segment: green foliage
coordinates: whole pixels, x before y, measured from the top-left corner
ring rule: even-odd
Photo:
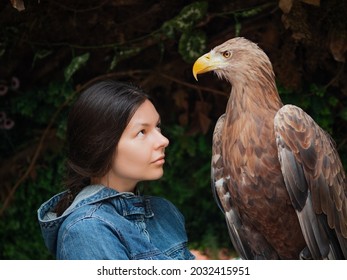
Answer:
[[[39,225],[37,221],[37,210],[42,203],[61,189],[61,182],[62,174],[64,169],[63,164],[63,156],[59,153],[47,154],[44,159],[36,169],[36,173],[35,177],[28,180],[20,186],[15,195],[14,199],[9,207],[0,221],[0,248],[0,259],[51,259],[52,257],[47,250],[43,242]]]
[[[45,49],[41,49],[37,51],[36,51],[33,58],[32,66],[34,67],[36,62],[39,60],[41,60],[47,57],[53,53],[53,52],[54,51]]]
[[[66,83],[56,82],[51,82],[46,89],[35,89],[28,91],[23,95],[17,96],[11,99],[11,113],[22,117],[29,118],[36,124],[44,124],[48,123],[54,112],[57,109],[68,99],[70,98],[73,93],[73,91],[70,84]]]
[[[344,143],[346,140],[346,135],[343,127],[344,123],[347,119],[347,111],[342,101],[335,96],[333,92],[328,91],[326,87],[312,83],[303,88],[299,93],[292,90],[284,88],[280,85],[278,85],[278,90],[284,104],[293,104],[299,106],[306,112],[326,131],[330,134],[336,143]],[[337,150],[345,170],[347,170],[347,149],[346,144],[342,146],[337,146]]]
[[[187,62],[192,63],[204,52],[206,48],[206,44],[207,40],[206,35],[204,32],[198,30],[194,30],[192,31],[183,33],[179,41],[179,52],[184,60]]]
[[[345,109],[342,109],[339,116],[344,120],[347,121],[347,108],[343,108]]]
[[[0,254],[1,259],[47,259],[52,258],[45,247],[37,220],[36,213],[39,206],[46,200],[61,189],[61,184],[64,167],[64,153],[61,153],[63,145],[50,146],[51,149],[45,152],[44,157],[37,162],[29,177],[21,184],[15,193],[11,204],[6,210],[4,215],[0,221],[0,240],[4,240],[0,245]],[[66,127],[66,119],[67,115],[64,110],[61,111],[63,104],[72,99],[74,91],[69,83],[56,82],[52,82],[45,88],[40,88],[32,89],[20,95],[16,95],[7,102],[7,111],[16,118],[16,125],[13,130],[7,133],[7,141],[0,141],[0,151],[3,156],[9,154],[8,143],[11,143],[15,150],[19,152],[25,151],[31,144],[30,140],[34,138],[42,137],[42,132],[52,120],[56,112],[61,112],[55,120],[52,132],[55,132],[58,139],[64,139]],[[10,182],[13,187],[23,172],[16,177]],[[29,162],[21,168],[28,168]],[[32,154],[30,153],[28,160],[32,160]]]
[[[198,21],[203,21],[206,17],[208,10],[208,1],[197,1],[185,6],[178,15],[164,23],[161,28],[161,33],[171,39],[175,39],[176,33],[180,34],[178,51],[183,59],[188,63],[191,63],[206,51],[207,41],[205,32],[197,29]],[[273,3],[268,3],[254,8],[224,13],[220,14],[222,15],[231,13],[233,15],[235,22],[235,35],[239,36],[241,29],[240,19],[251,17],[260,13],[269,6],[273,5]]]
[[[137,55],[142,49],[138,47],[130,48],[124,48],[116,47],[114,50],[115,53],[110,66],[109,70],[113,70],[117,65],[120,61],[124,60],[133,56]]]
[[[232,12],[235,22],[235,37],[240,36],[242,25],[240,21],[241,20],[245,18],[253,17],[259,14],[264,11],[268,7],[273,5],[273,3],[266,3],[259,6],[252,8],[238,11],[234,12],[235,11]]]
[[[15,127],[9,131],[0,131],[4,135],[0,139],[0,149],[1,157],[5,158],[15,152],[25,148],[36,138],[41,136],[43,131],[52,120],[54,121],[56,132],[59,138],[63,139],[66,127],[66,108],[60,106],[72,98],[74,93],[71,84],[57,81],[53,81],[45,88],[34,88],[20,94],[13,94],[13,97],[0,104],[0,110],[4,110],[8,115],[15,119]],[[55,112],[62,110],[56,119],[54,119]]]
[[[16,36],[17,35],[19,31],[17,27],[11,26],[7,26],[9,27],[3,26],[5,27],[0,28],[0,58],[4,56],[6,52],[7,54],[13,43],[11,39],[11,38]]]
[[[169,37],[173,37],[174,31],[178,31],[182,33],[192,30],[195,26],[195,24],[205,16],[207,12],[208,6],[208,2],[204,1],[199,1],[188,5],[184,7],[178,15],[170,20],[166,22],[162,25],[162,29],[163,33]]]
[[[292,104],[296,105],[300,107],[304,110],[325,130],[331,134],[333,130],[333,126],[336,115],[336,108],[339,102],[337,98],[333,96],[328,94],[325,88],[316,84],[312,84],[307,87],[309,88],[302,90],[305,92],[296,93],[292,91],[279,86],[278,85],[278,89],[284,104]]]
[[[203,31],[195,29],[196,23],[204,18],[207,12],[208,6],[208,2],[204,1],[199,1],[188,5],[184,7],[178,15],[172,19],[166,22],[162,25],[161,32],[166,36],[170,38],[175,38],[175,31],[182,35],[180,35],[178,51],[182,57],[186,62],[191,63],[197,58],[205,51],[206,47],[206,35]]]
[[[73,58],[69,66],[65,69],[64,73],[65,81],[69,81],[75,72],[79,70],[81,67],[85,65],[88,60],[90,56],[89,52],[84,54]]]

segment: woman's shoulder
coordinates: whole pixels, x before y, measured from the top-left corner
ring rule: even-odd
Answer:
[[[153,212],[155,213],[159,213],[162,215],[167,216],[171,216],[171,220],[174,216],[176,216],[178,220],[183,222],[184,224],[184,217],[183,215],[177,206],[169,200],[165,198],[161,197],[153,196],[145,196],[145,199],[149,199],[151,207]]]
[[[147,195],[144,195],[144,199],[146,199],[150,200],[152,204],[160,204],[165,205],[176,208],[174,204],[169,200],[163,197]]]
[[[149,196],[147,195],[143,197],[145,200],[149,200],[152,207],[168,207],[173,211],[179,211],[177,207],[176,207],[174,203],[173,203],[169,200],[163,197],[153,196]]]
[[[129,226],[129,222],[140,215],[149,218],[154,215],[156,222],[160,222],[169,221],[177,225],[183,226],[185,222],[184,217],[178,208],[172,202],[165,198],[156,196],[146,196],[141,197],[127,197],[119,196],[108,199],[101,200],[90,204],[86,204],[75,209],[66,218],[61,228],[67,229],[72,225],[86,226],[89,227],[92,223],[96,226],[104,225],[109,227],[112,226],[121,230]]]
[[[82,226],[90,227],[92,223],[99,226],[102,224],[107,224],[109,219],[117,219],[118,215],[112,215],[107,211],[104,210],[102,206],[105,203],[101,201],[94,204],[87,204],[77,208],[68,215],[66,217],[61,227],[61,228],[68,229],[72,226],[76,227],[77,226],[84,227]]]

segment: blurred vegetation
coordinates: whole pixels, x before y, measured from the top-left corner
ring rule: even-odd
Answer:
[[[296,104],[308,112],[335,139],[343,164],[347,167],[347,80],[345,68],[347,45],[347,11],[345,1],[221,1],[149,1],[145,0],[115,1],[108,0],[100,1],[35,0],[31,1],[2,1],[0,5],[0,182],[0,259],[52,259],[44,246],[35,212],[42,203],[63,189],[61,179],[64,173],[66,117],[70,106],[79,93],[95,80],[109,78],[133,82],[141,86],[151,95],[162,118],[164,134],[170,139],[164,176],[160,181],[142,183],[142,191],[147,194],[159,195],[170,199],[184,213],[191,248],[213,250],[224,247],[232,249],[223,216],[214,202],[210,188],[210,164],[212,131],[217,118],[224,112],[230,86],[212,75],[207,74],[196,83],[191,73],[192,62],[199,56],[218,44],[234,36],[243,36],[257,42],[267,53],[273,63],[280,93],[284,103]],[[24,3],[25,10],[19,12],[10,3]]]

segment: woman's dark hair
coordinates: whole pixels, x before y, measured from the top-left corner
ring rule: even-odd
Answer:
[[[91,183],[91,178],[96,177],[101,177],[107,173],[111,167],[115,149],[119,141],[122,134],[134,113],[138,108],[148,97],[140,88],[133,85],[115,81],[109,80],[99,82],[94,84],[83,92],[72,107],[68,116],[67,133],[67,141],[68,147],[66,185],[68,191],[56,206],[55,210],[58,216],[62,214],[71,203],[76,196],[83,188]]]

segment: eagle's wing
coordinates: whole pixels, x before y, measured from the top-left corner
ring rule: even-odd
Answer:
[[[297,213],[304,237],[313,259],[327,258],[340,259],[347,259],[347,183],[343,167],[333,142],[328,134],[321,129],[308,114],[296,106],[286,105],[281,108],[275,116],[274,125],[279,158],[286,187],[293,205]]]
[[[212,153],[211,168],[211,186],[213,194],[217,204],[224,214],[225,214],[226,222],[231,240],[233,244],[234,248],[243,259],[253,259],[250,249],[246,242],[243,238],[242,232],[242,224],[240,220],[239,216],[237,212],[233,207],[233,206],[228,189],[228,181],[230,181],[230,177],[229,179],[224,172],[222,153],[222,133],[225,117],[224,113],[218,120],[215,127],[213,135]]]

